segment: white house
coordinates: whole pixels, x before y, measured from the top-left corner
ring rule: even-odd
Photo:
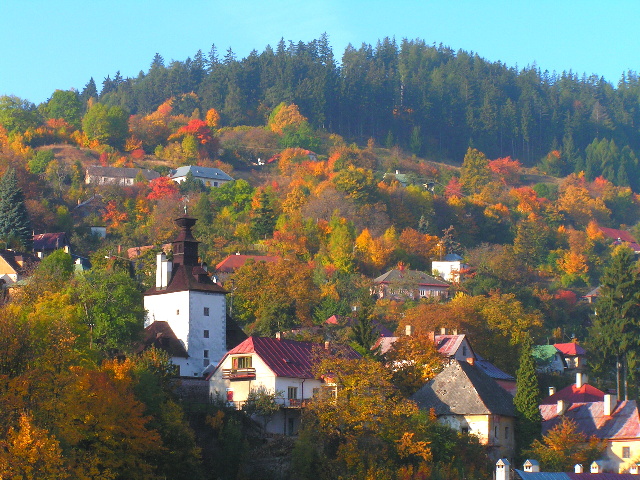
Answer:
[[[106,185],[111,184],[125,186],[130,186],[135,184],[136,179],[140,174],[147,182],[160,177],[160,173],[147,169],[135,168],[115,167],[89,166],[86,171],[85,180],[85,184]]]
[[[448,282],[460,282],[460,272],[468,266],[462,262],[463,258],[456,254],[448,254],[440,261],[432,261],[432,275],[443,279]]]
[[[208,377],[210,384],[210,393],[212,397],[220,397],[238,409],[242,408],[252,390],[262,387],[268,391],[280,393],[277,400],[281,407],[266,425],[267,432],[271,433],[292,435],[297,433],[300,424],[301,410],[307,400],[311,399],[320,389],[327,386],[321,379],[315,377],[312,372],[314,348],[321,349],[329,346],[285,339],[251,336],[226,353],[215,369]],[[357,358],[358,354],[352,350],[353,357]]]
[[[201,377],[207,367],[211,364],[215,365],[225,354],[227,347],[226,291],[219,285],[213,282],[205,269],[198,261],[198,242],[193,237],[191,229],[196,222],[195,218],[183,217],[175,220],[180,229],[178,236],[172,243],[173,259],[169,261],[164,253],[159,253],[157,257],[156,284],[144,294],[144,306],[147,311],[145,326],[148,334],[152,329],[158,335],[162,335],[171,346],[169,350],[173,362],[179,369],[179,375],[183,377]],[[173,340],[174,336],[183,348],[179,348]],[[153,325],[157,322],[166,322],[165,324]]]
[[[206,187],[219,187],[226,183],[234,180],[230,175],[217,168],[213,168],[197,166],[183,166],[171,172],[170,177],[173,181],[180,183],[185,181],[188,174],[191,173],[195,179],[200,180]]]

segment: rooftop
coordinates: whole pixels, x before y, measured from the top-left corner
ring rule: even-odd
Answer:
[[[204,167],[198,166],[182,166],[177,169],[172,171],[170,177],[173,179],[181,177],[185,177],[188,173],[192,173],[193,177],[206,178],[214,180],[230,181],[234,180],[233,178],[223,171],[217,168]]]

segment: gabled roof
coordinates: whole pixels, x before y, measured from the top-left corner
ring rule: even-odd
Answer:
[[[623,230],[613,229],[614,228],[599,227],[602,233],[607,237],[613,240],[615,244],[624,243],[628,243],[630,248],[634,250],[635,253],[640,252],[640,246],[635,239],[631,233]]]
[[[112,167],[94,166],[87,166],[87,173],[92,176],[99,176],[113,178],[135,178],[140,172],[146,180],[152,180],[161,176],[159,173],[152,170],[139,168]]]
[[[313,348],[324,348],[319,344],[283,339],[251,336],[225,354],[219,363],[217,368],[219,368],[227,357],[231,355],[257,354],[267,366],[277,377],[298,378],[314,378],[312,371],[313,364],[312,357]],[[361,356],[349,348],[350,357],[355,359]]]
[[[465,334],[460,334],[458,335],[434,335],[434,339],[436,348],[440,354],[446,357],[451,357],[455,355],[458,350],[465,339]],[[473,351],[469,352],[469,356],[474,356]]]
[[[568,403],[579,403],[601,401],[603,400],[605,394],[600,390],[586,383],[579,388],[574,384],[568,386],[560,390],[554,394],[545,398],[541,401],[541,405],[551,405],[556,406],[558,400],[562,400]]]
[[[475,364],[482,370],[490,377],[495,380],[501,380],[509,382],[514,382],[517,380],[513,376],[503,371],[484,358],[477,354],[476,355]]]
[[[198,166],[182,166],[171,172],[170,177],[173,179],[181,177],[185,177],[188,173],[192,173],[193,177],[208,178],[213,180],[230,181],[234,180],[233,178],[223,171],[217,168],[204,167]]]
[[[56,232],[54,233],[46,233],[33,235],[33,247],[32,247],[34,251],[52,251],[61,248],[69,244],[65,232]]]
[[[137,350],[138,354],[148,348],[153,347],[166,351],[170,356],[188,358],[188,354],[183,344],[177,337],[169,325],[167,321],[155,321],[144,329],[143,339]]]
[[[173,268],[171,280],[166,288],[158,288],[154,286],[145,292],[145,295],[152,295],[177,292],[182,291],[196,291],[227,294],[226,290],[216,283],[214,283],[203,268],[199,266],[182,265],[178,265]]]
[[[0,256],[13,272],[1,272],[6,274],[11,273],[22,274],[27,273],[34,268],[35,268],[40,261],[40,259],[34,255],[26,253],[17,252],[12,250],[4,249],[0,249]]]
[[[215,272],[232,273],[236,270],[244,265],[247,261],[252,260],[258,262],[275,263],[281,259],[281,257],[275,256],[249,255],[235,254],[227,257],[216,265]]]
[[[443,371],[426,384],[411,397],[421,409],[428,410],[433,408],[436,415],[500,415],[514,417],[513,397],[479,368],[466,362],[461,362],[456,360],[445,367]]]
[[[610,416],[604,415],[604,401],[577,403],[570,405],[562,415],[557,415],[557,407],[553,405],[541,405],[540,410],[543,417],[542,431],[543,435],[561,422],[563,416],[572,420],[576,423],[578,430],[588,436],[596,436],[597,438],[610,440],[636,438],[640,437],[640,420],[635,400],[619,402]]]
[[[375,284],[379,284],[383,283],[388,284],[394,282],[403,282],[412,283],[421,286],[426,286],[449,287],[448,283],[426,274],[426,273],[420,271],[404,269],[403,270],[397,269],[393,269],[376,278],[374,281]]]
[[[634,480],[638,478],[638,476],[627,473],[604,473],[592,474],[588,472],[581,473],[563,472],[524,472],[523,470],[515,469],[518,478],[522,480]],[[584,468],[588,469],[589,465]]]
[[[552,345],[565,356],[577,356],[586,355],[586,351],[578,343],[572,342],[567,343],[560,343]]]

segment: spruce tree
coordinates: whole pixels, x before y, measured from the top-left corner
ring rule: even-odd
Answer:
[[[24,248],[30,248],[32,243],[32,235],[30,219],[25,204],[25,200],[22,191],[18,185],[15,170],[9,168],[0,181],[0,239],[10,245],[18,241]]]
[[[522,345],[519,368],[516,373],[516,379],[517,391],[514,401],[514,405],[516,412],[516,433],[517,449],[519,453],[528,448],[534,440],[540,436],[542,419],[539,409],[539,390],[538,381],[535,372],[535,367],[533,358],[531,354],[532,347],[531,340],[527,335]]]

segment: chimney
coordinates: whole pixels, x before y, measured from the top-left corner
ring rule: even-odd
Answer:
[[[454,335],[458,335],[458,330],[454,328],[452,331],[453,336]]]
[[[556,392],[556,390],[554,386],[550,386],[552,387],[549,387],[549,396],[551,396],[555,394]]]
[[[581,372],[577,372],[576,375],[575,387],[577,388],[581,388],[583,385],[584,384],[583,379],[583,373]]]
[[[162,288],[162,265],[165,260],[166,262],[166,256],[162,253],[158,253],[157,256],[156,280],[156,288]]]
[[[582,465],[583,464],[576,464],[574,467],[574,473],[584,473],[584,469]]]
[[[602,462],[600,461],[595,461],[591,464],[590,469],[590,471],[592,474],[597,473],[603,473],[603,469]]]
[[[329,341],[325,341],[324,346],[324,348],[327,352],[330,348],[330,343]]]
[[[567,406],[565,401],[561,399],[560,398],[557,402],[557,415],[564,415],[564,414],[566,410]]]
[[[279,332],[276,332],[275,337],[277,340],[281,340],[281,332],[277,331]]]
[[[471,357],[467,357],[469,358],[466,358],[467,363],[472,366],[476,365],[475,364],[475,358]]]
[[[540,466],[538,461],[528,459],[524,462],[523,469],[526,472],[540,472]]]
[[[412,336],[414,331],[414,330],[413,326],[408,324],[408,325],[405,326],[405,335],[408,336]]]
[[[163,255],[164,259],[163,257],[161,264],[161,287],[165,289],[168,285],[171,276],[173,263],[165,258],[167,257]]]
[[[444,335],[448,334],[447,333],[447,329],[445,327],[441,327],[441,333],[439,334]]]
[[[505,458],[498,460],[496,464],[496,471],[495,480],[511,480],[510,462]]]
[[[608,393],[604,395],[604,407],[603,412],[605,416],[611,416],[617,405],[617,395],[615,394]]]

